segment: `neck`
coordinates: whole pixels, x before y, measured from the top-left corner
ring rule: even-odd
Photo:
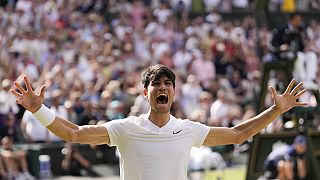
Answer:
[[[170,112],[164,113],[158,113],[154,112],[151,110],[149,111],[149,115],[148,117],[151,122],[157,126],[161,128],[162,127],[167,124],[170,118]]]

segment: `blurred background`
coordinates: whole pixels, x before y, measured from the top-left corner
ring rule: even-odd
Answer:
[[[31,113],[16,104],[14,96],[9,93],[13,81],[22,82],[22,75],[27,75],[36,89],[45,83],[47,87],[45,104],[61,116],[79,125],[102,123],[148,112],[149,106],[142,94],[143,87],[140,81],[140,73],[148,66],[159,63],[164,64],[173,69],[177,75],[176,84],[176,95],[171,112],[174,116],[200,122],[212,126],[231,127],[254,116],[273,104],[267,86],[274,86],[281,94],[292,77],[304,82],[308,91],[300,100],[309,102],[309,106],[292,110],[279,117],[258,135],[242,144],[196,149],[191,151],[189,179],[256,179],[263,174],[263,162],[275,143],[292,143],[296,134],[304,134],[308,141],[307,157],[309,178],[314,177],[320,178],[320,143],[319,90],[320,74],[318,70],[320,47],[320,1],[314,0],[71,0],[0,0],[0,138],[10,137],[13,148],[24,151],[28,172],[35,178],[49,178],[65,179],[77,177],[90,178],[119,179],[118,158],[115,148],[104,146],[95,146],[66,144],[60,139],[49,132],[36,121]],[[2,177],[7,176],[10,172],[0,173]],[[47,154],[50,158],[38,158]],[[290,27],[281,33],[284,26]],[[6,170],[5,162],[0,162]],[[299,16],[300,20],[291,18]]]

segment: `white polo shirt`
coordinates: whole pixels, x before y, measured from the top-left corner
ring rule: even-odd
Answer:
[[[129,117],[125,119],[112,121],[105,124],[109,134],[110,142],[109,146],[117,146],[120,153],[120,172],[121,180],[187,180],[187,171],[191,147],[195,146],[198,147],[202,145],[209,132],[209,127],[197,122],[193,122],[189,120],[183,120],[170,116],[169,122],[164,126],[160,128],[153,124],[148,118],[148,114],[144,114],[137,117]]]

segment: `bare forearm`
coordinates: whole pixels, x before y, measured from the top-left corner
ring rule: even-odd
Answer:
[[[241,142],[242,142],[258,133],[269,124],[278,116],[281,114],[279,110],[274,106],[272,106],[264,111],[258,115],[246,121],[241,123],[234,127],[233,128],[238,131],[241,132]]]
[[[293,172],[293,164],[289,161],[285,161],[284,166],[284,175],[285,173],[286,180],[293,180],[294,175]]]
[[[50,131],[64,140],[70,142],[72,142],[74,138],[74,135],[72,134],[76,134],[74,132],[79,129],[79,126],[76,125],[69,121],[63,119],[57,116],[56,116],[53,122],[48,126],[47,127]]]
[[[297,162],[298,170],[298,174],[300,178],[302,178],[306,177],[306,161],[303,159],[298,159]]]
[[[66,158],[62,160],[62,164],[61,165],[63,169],[67,171],[68,170],[70,169],[70,161],[71,161],[70,157],[64,157]]]
[[[89,125],[79,126],[69,121],[68,121],[56,116],[53,122],[48,126],[47,127],[50,131],[64,140],[68,142],[76,143],[89,144],[106,144],[109,142],[109,138],[108,133],[106,129],[103,125],[97,126],[99,125]]]

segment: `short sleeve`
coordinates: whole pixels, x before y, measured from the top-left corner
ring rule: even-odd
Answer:
[[[29,117],[32,115],[31,112],[26,110],[23,115],[22,120],[22,122],[26,124],[29,120]]]
[[[108,145],[111,146],[117,146],[120,144],[128,129],[127,121],[128,121],[127,119],[124,119],[120,120],[113,120],[109,122],[106,123],[105,126],[108,132],[109,137],[110,141]]]
[[[289,146],[287,152],[284,156],[284,160],[289,161],[293,161],[296,155],[295,151],[293,146]]]
[[[193,146],[198,147],[202,146],[202,145],[210,130],[210,127],[207,126],[198,122],[196,122],[190,121],[190,125],[191,131],[193,135]]]

